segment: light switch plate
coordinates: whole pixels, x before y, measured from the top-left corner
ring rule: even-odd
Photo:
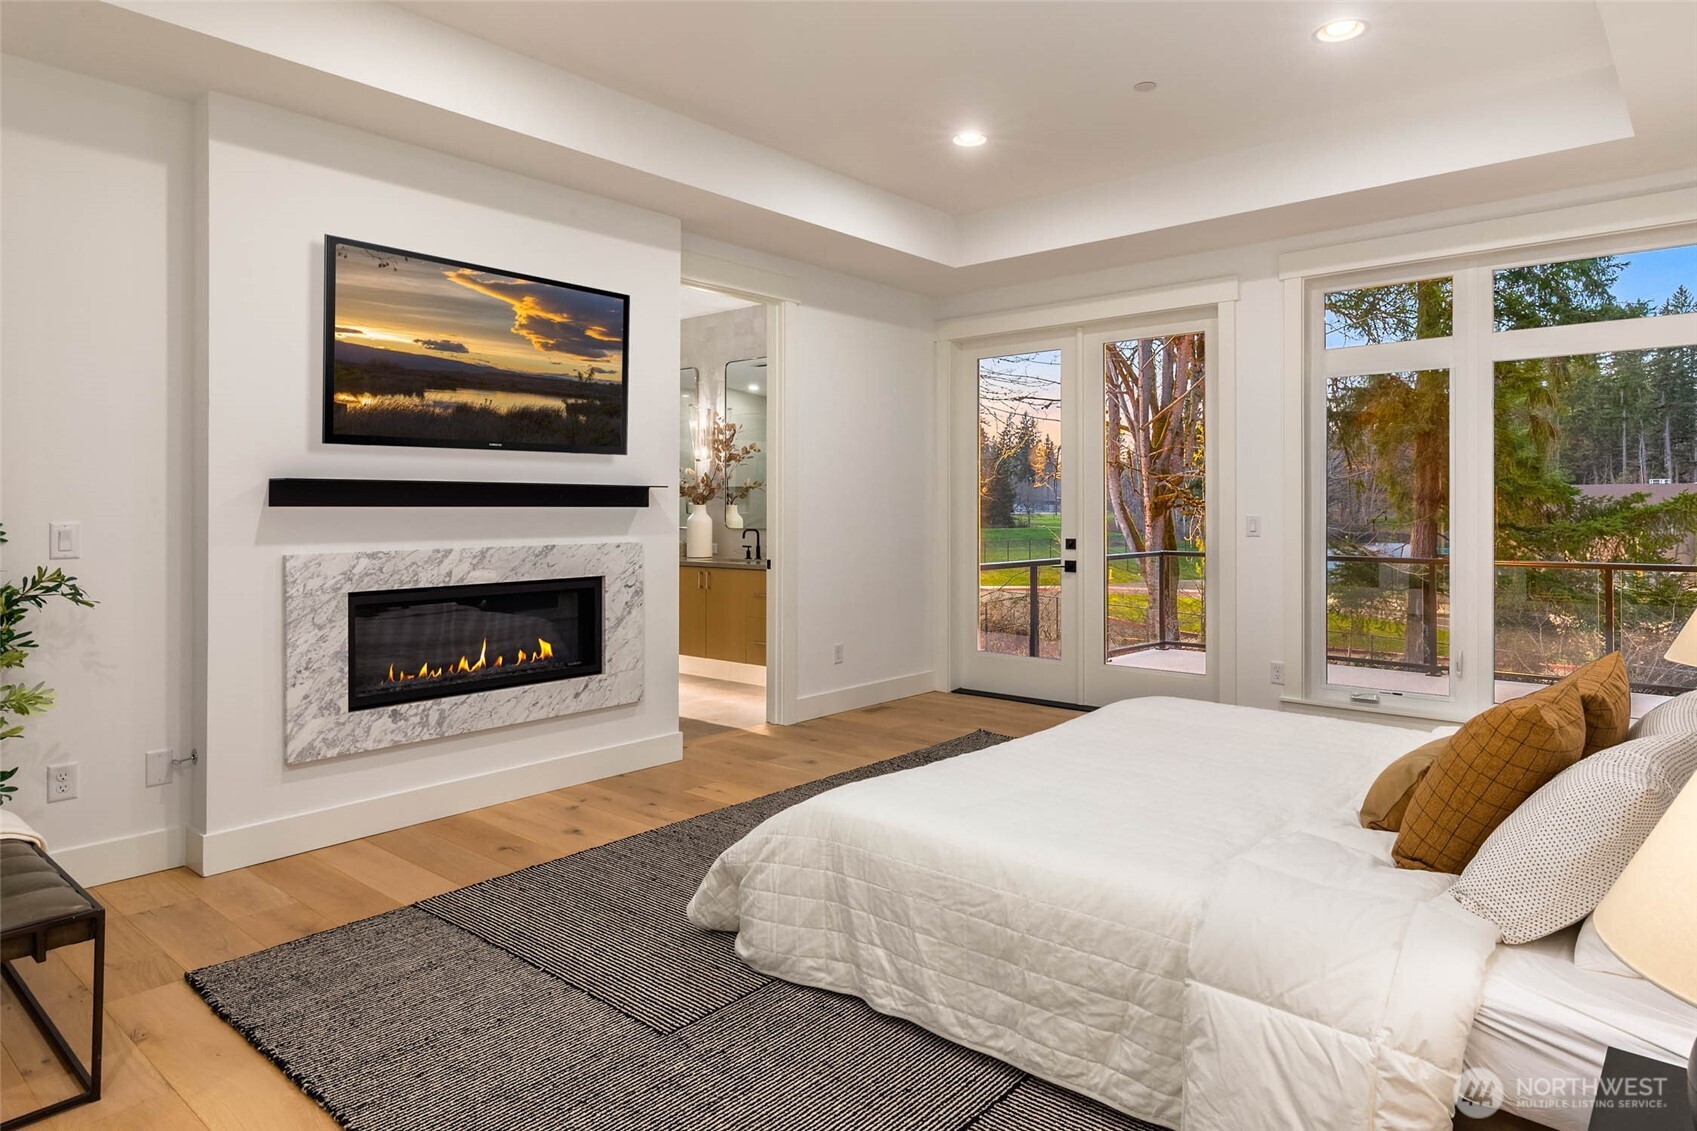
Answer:
[[[145,755],[146,763],[145,784],[150,787],[168,784],[173,780],[172,750],[167,749],[146,751]]]
[[[77,521],[50,522],[49,541],[49,559],[76,559],[81,557],[81,523]]]

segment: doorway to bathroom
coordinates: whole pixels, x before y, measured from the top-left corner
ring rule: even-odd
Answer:
[[[769,586],[773,570],[773,499],[778,492],[772,421],[777,369],[770,346],[783,304],[746,294],[686,281],[682,289],[680,336],[679,537],[679,615],[680,727],[687,738],[757,728],[777,718],[769,664],[773,659]]]

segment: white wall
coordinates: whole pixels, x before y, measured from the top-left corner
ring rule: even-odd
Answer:
[[[1278,708],[1282,689],[1270,683],[1269,664],[1275,660],[1295,664],[1299,658],[1287,652],[1285,637],[1285,570],[1288,539],[1300,536],[1301,515],[1287,513],[1286,469],[1288,445],[1298,441],[1285,430],[1287,392],[1284,365],[1284,307],[1277,262],[1282,253],[1516,216],[1592,200],[1623,199],[1668,187],[1666,177],[1649,182],[1618,185],[1406,218],[1400,221],[1141,264],[943,299],[938,314],[943,318],[1035,307],[1206,280],[1238,279],[1236,373],[1236,511],[1225,521],[1236,551],[1237,647],[1236,651],[1237,703]],[[1260,516],[1262,536],[1246,538],[1244,517]]]
[[[932,404],[934,299],[689,235],[686,254],[736,264],[786,279],[798,303],[787,331],[792,348],[780,373],[783,418],[768,421],[789,453],[785,468],[768,468],[773,475],[789,474],[796,528],[786,540],[793,547],[797,629],[796,680],[800,717],[807,718],[929,689],[934,681],[930,531],[938,520],[930,481],[935,417]],[[833,663],[833,645],[844,645],[844,663]]]
[[[167,747],[186,754],[191,735],[191,314],[192,120],[186,104],[8,57],[0,74],[0,238],[5,250],[0,272],[0,515],[11,539],[3,561],[8,578],[43,564],[64,565],[100,603],[91,611],[57,605],[30,618],[42,648],[23,674],[58,689],[58,707],[28,722],[27,737],[2,744],[5,764],[21,764],[15,806],[86,883],[166,866],[180,857],[188,782],[145,788],[143,752]],[[81,520],[85,547],[80,560],[49,564],[47,526],[53,520]],[[64,761],[80,765],[80,797],[47,806],[44,766]]]
[[[274,476],[540,480],[666,484],[676,482],[679,233],[677,221],[266,107],[216,95],[206,102],[206,398],[207,682],[203,864],[212,871],[677,756],[675,528],[667,492],[645,510],[267,509],[266,480]],[[300,766],[284,766],[282,754],[282,557],[293,552],[633,537],[646,549],[646,692],[641,704]],[[320,443],[322,240],[326,232],[630,294],[630,454],[618,456],[327,446]],[[591,753],[616,747],[625,752],[611,763]]]

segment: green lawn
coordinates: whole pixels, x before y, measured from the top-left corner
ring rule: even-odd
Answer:
[[[1061,556],[1060,515],[1035,515],[1030,517],[1030,524],[1006,528],[984,528],[980,530],[981,560],[985,562],[1052,558]]]
[[[1405,642],[1405,625],[1399,621],[1368,617],[1331,611],[1327,616],[1328,650],[1341,651],[1350,646],[1360,649],[1371,641],[1376,652],[1388,659],[1400,658]],[[1445,660],[1449,655],[1450,630],[1441,623],[1437,629],[1438,654]]]

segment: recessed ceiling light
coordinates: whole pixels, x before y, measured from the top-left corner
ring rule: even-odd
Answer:
[[[1135,83],[1132,88],[1135,92],[1142,93],[1147,93],[1155,91],[1158,87],[1157,82],[1145,80]]]
[[[1317,29],[1314,34],[1315,39],[1324,43],[1341,43],[1361,36],[1367,29],[1366,21],[1354,18],[1345,18],[1329,22]]]
[[[974,130],[964,130],[953,135],[952,141],[956,146],[968,148],[983,146],[989,140],[984,133]]]
[[[748,386],[748,391],[755,392],[759,391],[759,385],[755,383],[750,383]]]

